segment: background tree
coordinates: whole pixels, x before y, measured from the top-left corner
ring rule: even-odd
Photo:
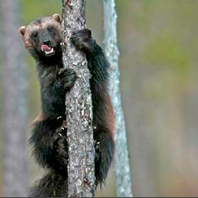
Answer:
[[[93,197],[94,193],[94,184],[95,180],[94,167],[94,157],[95,159],[94,150],[94,146],[92,124],[92,104],[90,87],[89,83],[90,75],[87,65],[86,57],[81,53],[76,51],[75,47],[74,47],[67,42],[67,46],[64,50],[63,58],[65,66],[74,69],[79,77],[71,91],[67,94],[66,99],[66,116],[68,144],[69,157],[68,172],[68,197]],[[85,0],[78,0],[74,1],[68,0],[62,0],[63,8],[63,22],[64,36],[67,41],[70,37],[72,32],[76,30],[86,28],[85,15]]]
[[[115,0],[103,0],[104,16],[104,26],[105,36],[104,40],[106,56],[110,64],[110,84],[109,82],[110,88],[110,94],[112,102],[116,120],[115,141],[115,163],[116,185],[117,197],[132,197],[131,184],[131,178],[130,169],[129,156],[127,144],[127,138],[124,119],[123,113],[121,105],[121,97],[119,85],[119,75],[118,61],[119,53],[117,41],[117,15],[115,7]]]
[[[18,35],[19,19],[19,4],[18,0],[8,0],[4,1],[0,0],[0,8],[1,30],[0,38],[1,58],[2,62],[1,67],[1,82],[3,85],[2,104],[2,114],[1,118],[2,120],[1,124],[2,138],[2,161],[3,177],[2,186],[3,196],[7,196],[11,197],[16,196],[24,196],[27,189],[28,182],[27,159],[26,135],[27,127],[27,86],[26,71],[25,66],[23,62],[22,46],[20,42],[21,40]]]

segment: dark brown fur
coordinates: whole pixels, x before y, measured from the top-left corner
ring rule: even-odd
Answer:
[[[64,42],[61,31],[61,19],[60,15],[56,14],[51,17],[44,17],[32,22],[27,26],[22,26],[19,30],[22,36],[25,47],[28,49],[36,61],[41,90],[42,110],[38,117],[33,121],[33,131],[30,142],[33,147],[33,153],[37,161],[40,165],[48,170],[48,173],[31,189],[30,196],[37,197],[67,196],[67,165],[68,161],[67,142],[67,134],[65,118],[65,94],[71,89],[74,84],[76,79],[76,75],[74,71],[70,69],[63,69],[61,42]],[[71,39],[72,44],[79,50],[85,53],[88,61],[88,66],[92,76],[90,80],[90,85],[92,94],[93,112],[93,123],[95,146],[96,153],[95,160],[95,165],[96,185],[101,184],[105,181],[109,168],[113,158],[114,150],[114,115],[108,91],[108,71],[109,65],[102,50],[92,38],[90,30],[85,29],[73,33]]]

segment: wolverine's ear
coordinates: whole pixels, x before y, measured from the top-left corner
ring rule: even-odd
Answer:
[[[22,26],[19,28],[19,32],[23,37],[25,33],[26,26]]]
[[[60,23],[62,20],[61,16],[58,14],[54,14],[52,17],[57,21]]]

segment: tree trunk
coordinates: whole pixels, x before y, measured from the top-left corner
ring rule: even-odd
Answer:
[[[11,197],[18,196],[24,196],[27,189],[28,182],[27,157],[26,133],[27,119],[27,82],[25,65],[23,64],[22,55],[23,57],[21,40],[18,35],[19,17],[18,0],[5,0],[7,1],[0,0],[0,7],[1,31],[0,42],[2,63],[1,66],[1,81],[3,86],[2,103],[2,140],[2,163],[3,167],[2,176],[3,181],[2,184],[3,196],[7,196]]]
[[[63,27],[65,40],[67,41],[66,46],[63,46],[63,61],[66,67],[74,69],[79,77],[71,91],[67,94],[66,99],[66,116],[67,130],[69,159],[68,170],[68,197],[92,197],[94,194],[94,190],[95,176],[94,172],[95,168],[94,161],[95,156],[94,149],[94,145],[92,125],[92,104],[90,86],[89,82],[90,76],[89,71],[87,67],[87,61],[85,55],[80,52],[77,52],[75,48],[68,42],[72,32],[76,30],[86,28],[85,19],[85,0],[62,0],[63,8]]]
[[[129,159],[129,155],[128,151],[126,134],[124,118],[122,109],[121,104],[121,97],[119,87],[119,75],[118,62],[119,52],[117,42],[117,15],[115,7],[115,0],[103,0],[104,14],[104,23],[105,37],[104,41],[105,47],[105,51],[106,55],[111,67],[109,88],[112,101],[113,108],[115,112],[116,123],[115,144],[115,163],[116,183],[117,197],[132,197],[131,184],[130,166]]]

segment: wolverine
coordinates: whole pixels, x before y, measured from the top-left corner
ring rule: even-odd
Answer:
[[[58,13],[52,16],[44,17],[33,21],[26,26],[21,26],[19,29],[24,45],[36,62],[36,66],[40,83],[41,107],[41,112],[38,117],[34,120],[30,143],[33,149],[33,154],[38,164],[47,170],[46,175],[38,181],[30,190],[29,197],[67,197],[67,166],[68,162],[67,139],[67,131],[65,125],[65,95],[73,86],[77,78],[75,71],[69,68],[65,69],[63,65],[62,56],[62,50],[61,45],[64,41],[61,28],[61,17]],[[90,86],[92,95],[93,113],[93,129],[95,145],[95,166],[96,186],[103,184],[105,180],[113,158],[114,152],[114,115],[108,91],[109,75],[109,64],[106,59],[102,49],[92,37],[91,31],[87,29],[84,29],[73,32],[70,41],[77,49],[85,54],[88,62],[88,67],[91,73]]]

